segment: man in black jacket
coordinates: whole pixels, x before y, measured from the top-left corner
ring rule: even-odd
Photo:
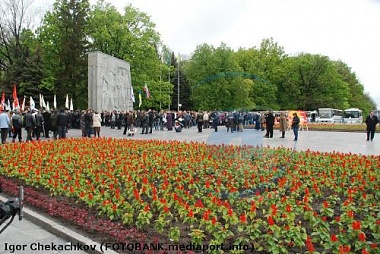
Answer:
[[[45,110],[44,110],[42,114],[43,115],[44,123],[44,134],[45,138],[50,138],[49,133],[51,129],[51,120],[50,122],[51,113]]]
[[[59,115],[58,113],[57,122],[57,127],[59,138],[62,139],[66,138],[66,136],[67,130],[70,124],[70,118],[68,114],[62,109],[61,108]]]
[[[35,134],[37,142],[40,138],[41,132],[43,132],[43,128],[42,127],[44,123],[44,119],[43,116],[40,111],[37,111],[37,114],[35,115],[36,125]]]
[[[27,136],[26,141],[32,141],[32,133],[35,127],[36,123],[35,118],[32,114],[30,110],[28,110],[24,117],[23,122],[24,127],[27,132]]]
[[[267,116],[266,119],[266,124],[267,132],[265,136],[267,138],[273,138],[273,131],[275,120],[275,118],[272,112],[273,111],[270,111]]]
[[[372,141],[373,141],[375,133],[377,122],[378,124],[378,120],[377,116],[375,116],[373,111],[371,111],[369,115],[367,117],[365,122],[367,126],[367,140],[368,142],[370,138],[371,140]]]

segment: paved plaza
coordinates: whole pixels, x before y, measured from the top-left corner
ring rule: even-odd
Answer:
[[[208,144],[222,144],[283,147],[299,150],[306,150],[308,149],[317,151],[330,152],[356,153],[366,155],[380,155],[380,134],[376,134],[373,141],[366,141],[366,133],[307,131],[300,131],[298,141],[293,141],[293,133],[289,131],[286,134],[286,138],[282,140],[279,130],[275,131],[273,138],[268,139],[263,137],[264,132],[251,129],[247,129],[242,132],[227,133],[226,128],[222,125],[215,133],[213,129],[206,129],[199,133],[195,127],[189,129],[185,129],[180,133],[165,130],[161,131],[155,131],[151,134],[140,134],[141,129],[138,130],[134,137],[128,137],[123,134],[123,130],[111,129],[107,127],[102,127],[101,132],[101,136],[106,137],[136,139],[148,139],[175,140],[191,142],[204,142]],[[27,219],[20,221],[16,219],[12,225],[0,235],[0,253],[12,253],[10,250],[5,250],[5,243],[17,245],[27,244],[28,247],[32,243],[40,242],[46,244],[69,244],[76,241],[89,244],[95,244],[90,240],[85,238],[63,227],[56,223],[29,210],[26,210]],[[24,251],[17,251],[13,253],[77,253],[80,254],[84,251],[33,251],[27,249]],[[73,129],[68,131],[68,137],[75,137],[80,138],[82,134],[80,130]],[[48,139],[41,137],[42,141]],[[48,230],[55,233],[53,234],[49,233]],[[0,200],[4,201],[4,197]],[[108,251],[106,253],[112,253]]]
[[[293,141],[294,137],[292,131],[287,131],[285,139],[280,138],[281,134],[278,130],[274,130],[274,137],[269,139],[263,137],[265,133],[254,129],[246,129],[242,132],[227,132],[225,126],[219,126],[217,133],[212,129],[205,129],[199,133],[196,127],[185,129],[180,133],[165,130],[161,131],[155,131],[151,134],[140,134],[142,129],[138,129],[134,137],[128,137],[123,134],[123,130],[111,129],[108,127],[102,127],[100,135],[106,137],[136,139],[149,139],[172,140],[199,142],[204,142],[208,144],[220,144],[243,145],[261,146],[284,147],[299,150],[309,150],[328,152],[333,152],[354,153],[366,155],[380,155],[380,133],[376,133],[374,141],[366,141],[366,133],[342,132],[312,131],[300,131],[298,141]],[[69,130],[68,137],[81,137],[81,130]]]

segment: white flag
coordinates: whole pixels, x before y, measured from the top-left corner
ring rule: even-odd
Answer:
[[[69,107],[70,111],[72,111],[74,110],[73,106],[73,102],[71,97],[70,102],[70,109]]]
[[[42,108],[46,108],[46,103],[45,103],[43,95],[41,95],[42,103]]]
[[[133,88],[131,85],[131,99],[133,102],[134,104],[135,102],[135,98]]]
[[[10,105],[10,101],[8,98],[7,109],[7,110],[12,111],[11,104]]]
[[[54,99],[53,104],[54,109],[58,109],[57,108],[56,95],[54,95]]]
[[[46,104],[46,110],[49,111],[50,111],[49,101],[47,101]]]
[[[25,110],[25,106],[26,96],[24,96],[23,102],[22,104],[22,108],[21,108],[23,112]]]
[[[30,109],[33,109],[31,110],[35,109],[35,103],[31,95],[30,97]]]
[[[68,95],[67,93],[65,104],[65,108],[68,109],[69,109],[69,100]]]
[[[43,100],[42,102],[43,98],[42,100],[42,96],[43,95],[39,94],[39,106],[41,110],[43,106]]]

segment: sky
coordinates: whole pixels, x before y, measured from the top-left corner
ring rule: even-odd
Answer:
[[[160,34],[162,40],[174,53],[189,56],[195,51],[196,47],[204,43],[218,47],[222,42],[232,49],[259,47],[262,39],[271,38],[282,47],[287,55],[295,55],[303,52],[328,56],[332,60],[341,60],[349,66],[380,109],[380,79],[377,75],[380,71],[380,0],[217,0],[104,0],[115,6],[121,12],[128,3],[149,15],[152,22],[156,24],[156,29]],[[48,0],[35,0],[39,1],[50,1]],[[96,0],[90,0],[94,4]]]

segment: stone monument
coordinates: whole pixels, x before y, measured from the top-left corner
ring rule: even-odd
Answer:
[[[133,110],[133,103],[131,94],[132,90],[130,68],[130,64],[127,62],[101,52],[96,51],[88,53],[88,107],[97,111],[100,112],[104,110],[110,111],[115,110],[120,111]]]

